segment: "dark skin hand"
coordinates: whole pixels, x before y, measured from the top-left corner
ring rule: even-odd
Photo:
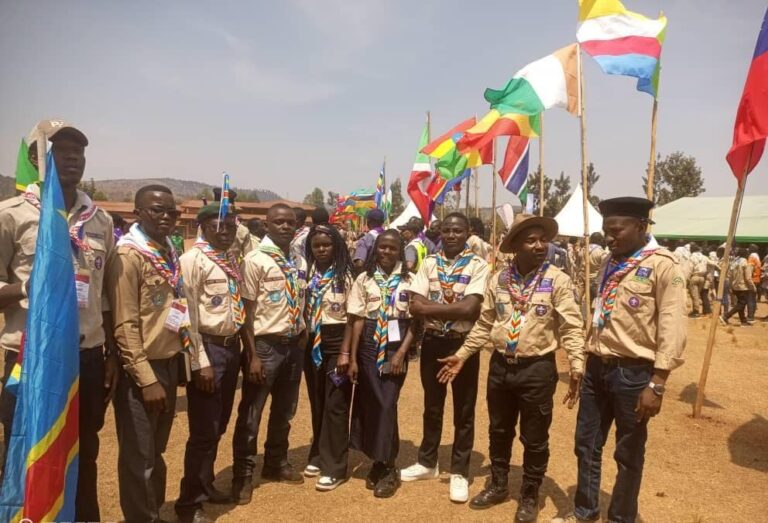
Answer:
[[[155,412],[160,413],[167,412],[167,400],[165,390],[159,382],[156,382],[141,389],[142,395],[142,400],[148,412],[152,413]]]
[[[399,348],[392,356],[390,359],[390,374],[395,376],[404,374],[406,371],[405,359],[413,339],[413,329],[409,329]]]
[[[656,394],[650,387],[646,387],[640,395],[635,410],[638,423],[646,422],[659,413],[662,405],[663,397]],[[655,384],[665,385],[667,379],[670,371],[658,369],[654,369],[654,373],[650,381]]]
[[[572,409],[577,403],[579,399],[580,395],[580,385],[583,375],[580,373],[574,373],[576,374],[571,374],[570,378],[568,391],[567,391],[562,403],[566,405],[568,409]]]
[[[357,358],[358,347],[363,328],[364,318],[355,316],[350,316],[350,319],[352,327],[352,332],[350,358],[347,373],[351,383],[357,384],[358,369]]]
[[[241,330],[241,337],[247,356],[247,370],[245,378],[251,383],[258,385],[262,385],[266,383],[266,371],[261,360],[256,353],[254,332],[253,329],[253,321],[256,304],[254,301],[244,299],[246,314],[246,318],[245,323]]]

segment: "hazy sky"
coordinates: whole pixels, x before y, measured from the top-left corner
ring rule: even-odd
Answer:
[[[87,179],[169,177],[219,183],[222,170],[230,172],[235,186],[266,188],[299,200],[315,186],[342,193],[374,185],[384,155],[387,159],[388,182],[399,176],[406,183],[427,109],[432,112],[433,135],[439,135],[466,117],[487,112],[483,89],[502,86],[521,67],[575,40],[577,0],[434,0],[112,1],[22,2],[3,0],[0,4],[0,172],[12,176],[19,140],[40,118],[57,117],[71,120],[89,136]],[[705,177],[706,195],[732,195],[736,185],[724,159],[732,138],[733,120],[766,5],[764,0],[625,0],[627,7],[651,17],[663,9],[669,20],[660,93],[658,151],[663,155],[679,150],[696,157]],[[585,60],[588,154],[601,177],[594,192],[602,197],[639,193],[649,153],[651,97],[635,90],[635,79],[603,75],[588,56]],[[552,176],[564,170],[576,183],[580,166],[578,120],[556,108],[545,114],[545,171]],[[748,194],[768,193],[767,158],[750,177]],[[491,173],[484,168],[480,201],[489,202]],[[502,201],[513,199],[501,188]],[[538,155],[532,148],[532,170]]]

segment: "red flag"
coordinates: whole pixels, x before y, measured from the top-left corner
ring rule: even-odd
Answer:
[[[432,213],[432,203],[427,193],[427,189],[432,178],[432,167],[428,156],[421,151],[429,141],[429,127],[425,122],[421,135],[418,149],[414,161],[411,174],[408,182],[407,191],[412,201],[416,206],[425,224],[429,223]]]
[[[738,110],[735,122],[733,144],[726,157],[734,176],[742,183],[744,178],[752,171],[759,162],[763,153],[768,132],[768,11],[767,9],[762,25]]]

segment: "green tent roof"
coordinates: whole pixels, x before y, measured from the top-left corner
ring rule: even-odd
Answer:
[[[703,240],[726,240],[734,198],[730,197],[684,197],[653,210],[653,219],[656,223],[651,230],[655,237],[661,238]],[[737,228],[736,242],[768,242],[768,195],[744,196]]]

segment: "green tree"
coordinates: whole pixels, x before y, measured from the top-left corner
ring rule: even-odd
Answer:
[[[694,197],[706,191],[705,190],[701,170],[693,156],[689,156],[680,151],[676,151],[662,159],[660,155],[657,156],[654,184],[654,191],[653,200],[660,206],[684,197]],[[646,175],[643,179],[643,190],[647,192],[648,180]]]
[[[587,192],[589,201],[593,206],[597,206],[601,200],[596,194],[595,196],[594,188],[601,176],[597,174],[593,163],[590,162],[587,169],[587,176],[588,188]]]
[[[552,182],[553,187],[545,208],[545,215],[554,217],[562,210],[571,193],[571,180],[561,170],[559,177]]]
[[[400,179],[398,178],[391,184],[390,188],[392,196],[392,210],[391,212],[393,217],[399,216],[404,210],[404,200],[402,192],[402,185]]]
[[[540,194],[540,187],[541,167],[538,167],[536,171],[529,174],[527,182],[529,198],[532,194],[535,203],[533,209],[534,214],[539,214],[540,204],[539,198]],[[544,212],[546,216],[552,216],[547,208],[550,197],[552,185],[552,179],[545,175],[544,176],[544,197],[545,207]]]
[[[338,192],[330,191],[326,192],[328,193],[326,205],[329,209],[335,209],[337,206],[337,200],[339,196],[340,196]]]
[[[315,187],[313,191],[305,196],[303,200],[303,204],[311,205],[315,207],[324,207],[325,201],[324,193],[319,187]]]

